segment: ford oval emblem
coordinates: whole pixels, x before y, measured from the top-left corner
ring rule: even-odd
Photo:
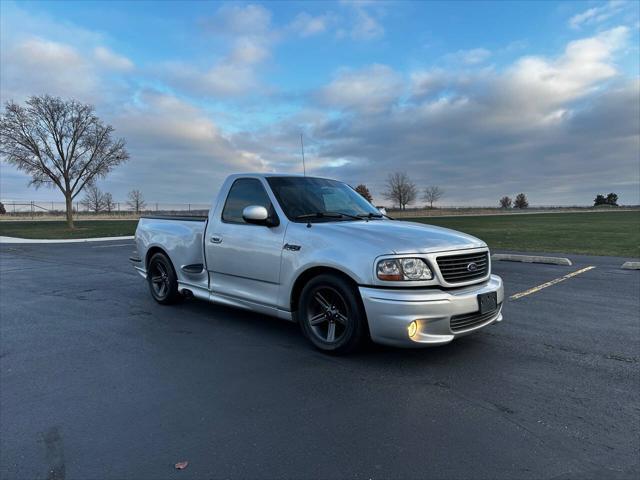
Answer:
[[[472,262],[467,265],[467,269],[469,272],[473,272],[477,271],[478,267],[478,265],[474,262]]]

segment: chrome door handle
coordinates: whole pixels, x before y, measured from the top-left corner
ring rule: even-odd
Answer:
[[[212,236],[210,237],[210,241],[211,243],[215,243],[217,244],[222,243],[222,238],[218,236]]]

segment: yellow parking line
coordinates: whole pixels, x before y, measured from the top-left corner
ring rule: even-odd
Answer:
[[[545,283],[522,292],[509,296],[510,300],[514,300],[532,294],[550,286],[554,285],[581,274],[593,269],[597,267],[594,266],[590,266],[568,274]]]

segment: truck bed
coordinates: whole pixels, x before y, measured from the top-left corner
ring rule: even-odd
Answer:
[[[166,220],[194,221],[202,222],[206,221],[208,217],[205,215],[197,215],[189,216],[179,215],[181,216],[175,215],[143,215],[139,218]]]
[[[159,248],[166,253],[173,262],[178,276],[181,280],[184,275],[196,270],[202,270],[205,264],[203,252],[203,239],[205,231],[207,216],[191,216],[151,215],[141,217],[138,223],[135,236],[138,254],[143,261],[148,260],[148,253],[154,249]]]

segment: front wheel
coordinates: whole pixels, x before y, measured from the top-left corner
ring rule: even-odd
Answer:
[[[160,304],[171,304],[177,302],[181,297],[178,288],[177,276],[169,259],[164,253],[157,253],[152,256],[149,262],[147,269],[147,279],[152,297]]]
[[[300,297],[298,309],[298,318],[305,335],[315,347],[326,352],[340,354],[351,352],[358,347],[366,336],[366,317],[356,290],[348,281],[336,275],[327,274],[314,277],[304,288]]]

